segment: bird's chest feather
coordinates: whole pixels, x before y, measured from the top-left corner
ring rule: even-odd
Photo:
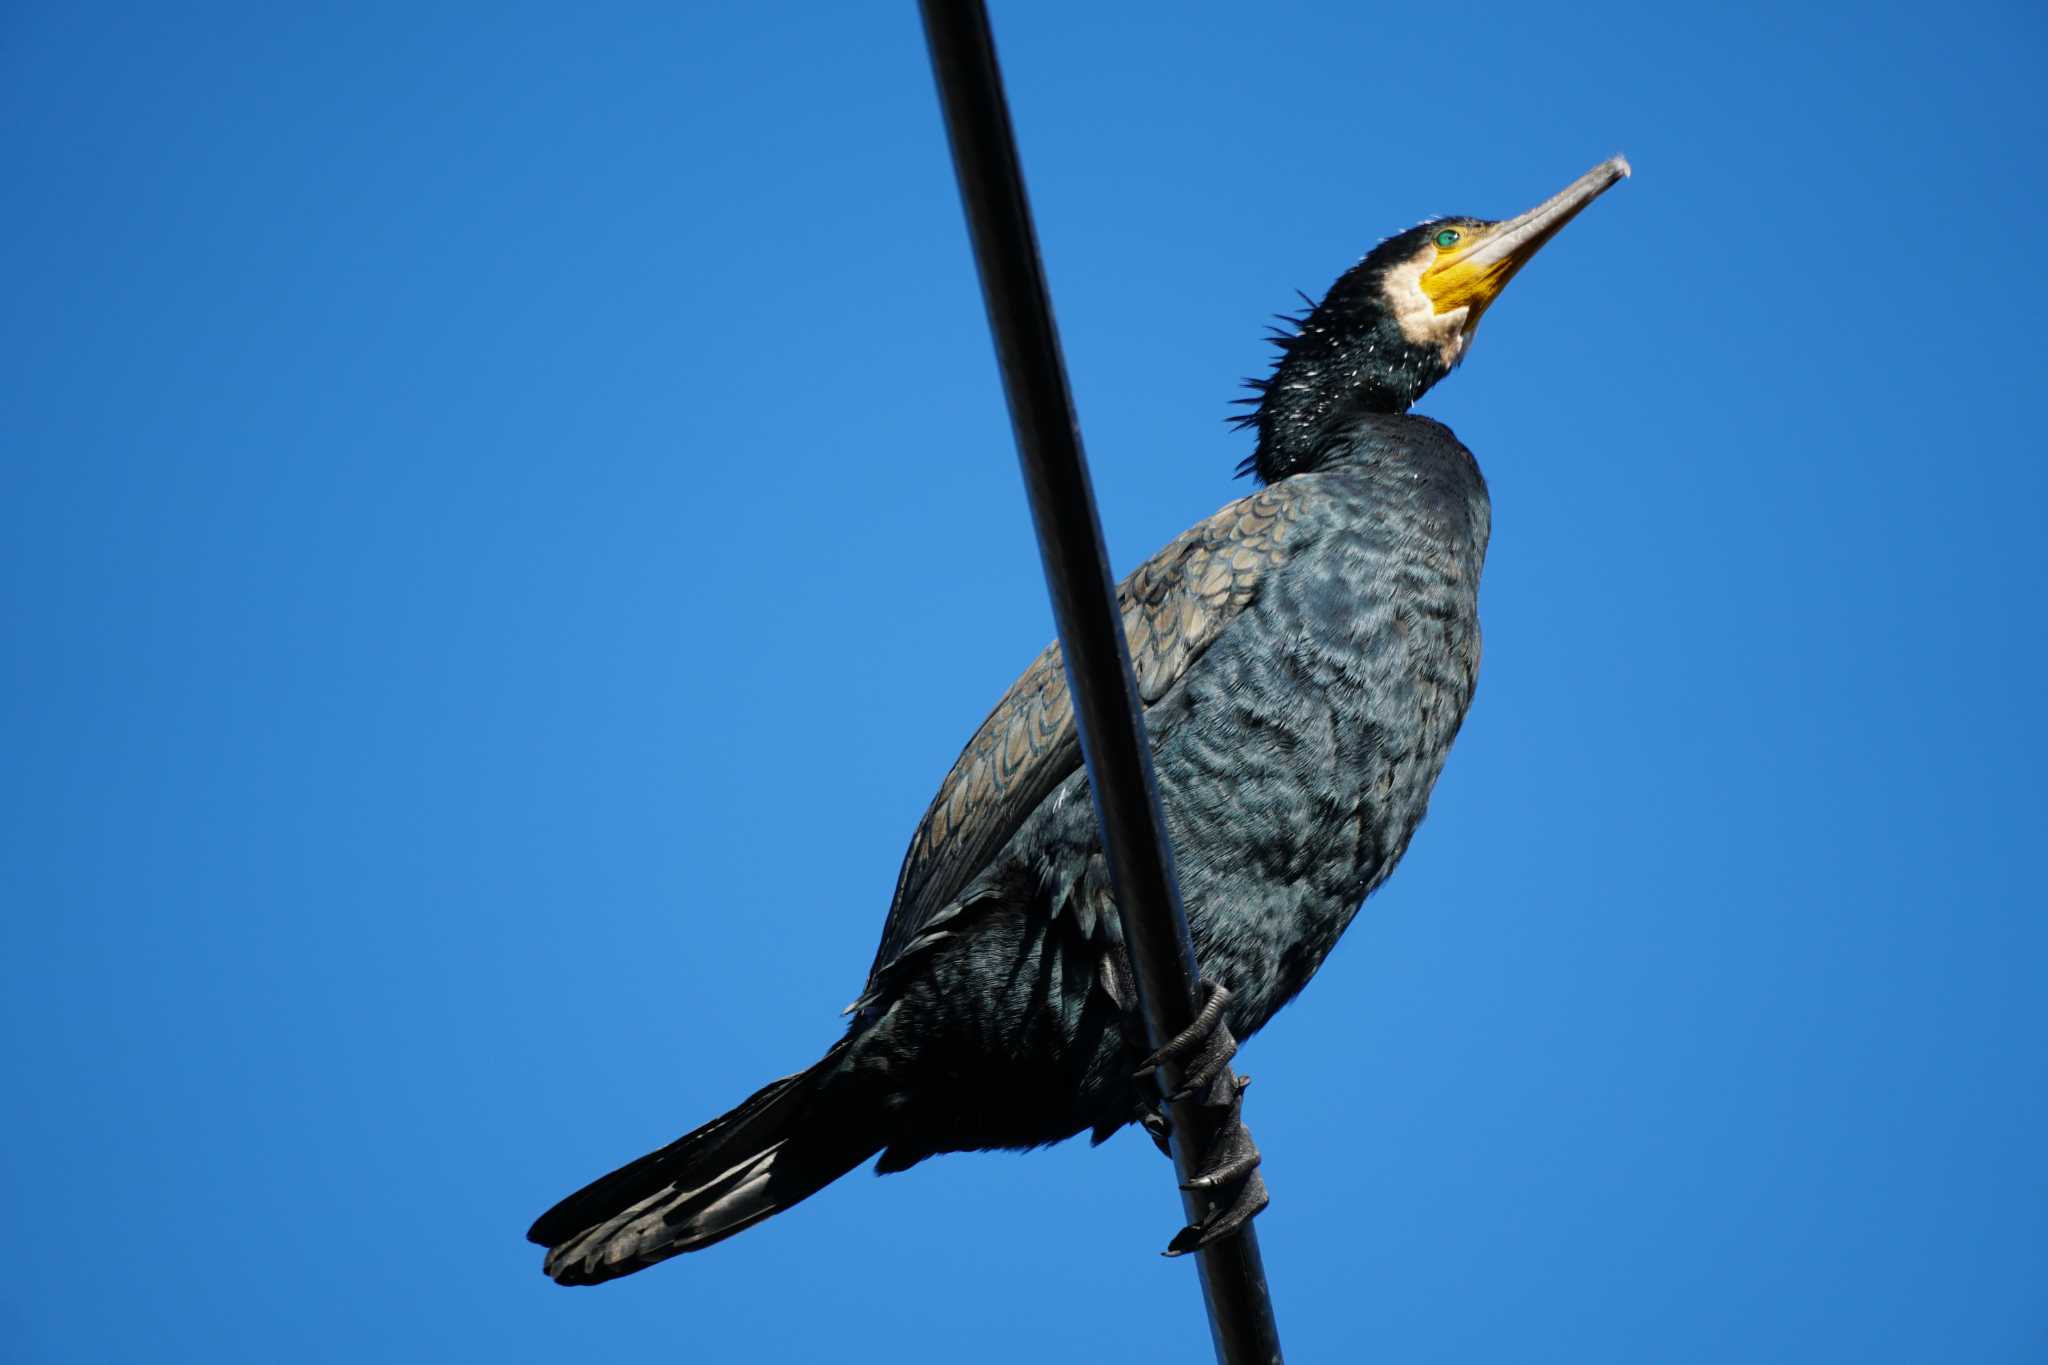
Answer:
[[[1314,541],[1262,590],[1259,602],[1189,681],[1171,716],[1160,756],[1161,777],[1186,899],[1204,963],[1243,997],[1244,1026],[1255,1028],[1311,977],[1369,892],[1391,871],[1415,831],[1473,691],[1478,659],[1477,580],[1483,542],[1458,502],[1410,487],[1339,486]]]

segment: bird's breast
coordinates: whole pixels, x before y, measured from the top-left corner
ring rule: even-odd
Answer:
[[[1320,472],[1306,540],[1192,677],[1162,749],[1161,768],[1183,885],[1206,970],[1216,970],[1241,998],[1245,1029],[1256,1028],[1312,976],[1366,897],[1393,870],[1420,821],[1476,685],[1479,643],[1477,588],[1486,535],[1484,489],[1461,446],[1454,451]]]

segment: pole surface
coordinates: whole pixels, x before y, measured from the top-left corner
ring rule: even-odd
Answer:
[[[1156,1049],[1193,1021],[1198,969],[1175,878],[1139,705],[983,0],[921,0],[925,28],[1064,657],[1090,787],[1149,1038]],[[1250,1226],[1196,1254],[1217,1357],[1225,1365],[1276,1365],[1282,1357],[1256,1237]],[[1214,1116],[1190,1100],[1171,1106],[1174,1169],[1183,1184],[1197,1173],[1194,1163],[1214,1135]],[[1206,1214],[1210,1195],[1183,1190],[1183,1204],[1190,1223]],[[1168,1093],[1179,1087],[1175,1070],[1161,1079]]]

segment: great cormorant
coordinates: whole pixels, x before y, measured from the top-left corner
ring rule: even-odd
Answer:
[[[1529,212],[1505,221],[1435,218],[1381,242],[1302,317],[1242,422],[1258,433],[1247,468],[1264,486],[1179,536],[1120,585],[1120,601],[1184,900],[1208,996],[1196,1029],[1175,1042],[1206,1102],[1235,1110],[1242,1083],[1227,1067],[1231,1051],[1303,987],[1409,844],[1472,695],[1481,653],[1476,594],[1490,527],[1490,500],[1476,462],[1446,426],[1407,410],[1465,357],[1480,318],[1518,268],[1590,201],[1630,172],[1617,156]],[[1158,1094],[1140,1071],[1143,1035],[1090,802],[1057,645],[1027,669],[966,746],[912,837],[872,968],[844,1035],[810,1068],[771,1083],[730,1112],[567,1197],[532,1225],[549,1274],[564,1285],[601,1282],[718,1241],[794,1204],[874,1155],[889,1173],[945,1151],[1033,1147],[1090,1130],[1098,1143],[1134,1119],[1160,1130]],[[1232,1230],[1266,1202],[1249,1136],[1233,1121],[1204,1161],[1227,1192],[1208,1224],[1184,1229],[1170,1249],[1184,1251]]]

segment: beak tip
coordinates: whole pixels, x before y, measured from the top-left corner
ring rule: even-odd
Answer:
[[[1614,173],[1614,180],[1629,178],[1632,174],[1632,167],[1626,156],[1617,154],[1606,162],[1605,166]]]

